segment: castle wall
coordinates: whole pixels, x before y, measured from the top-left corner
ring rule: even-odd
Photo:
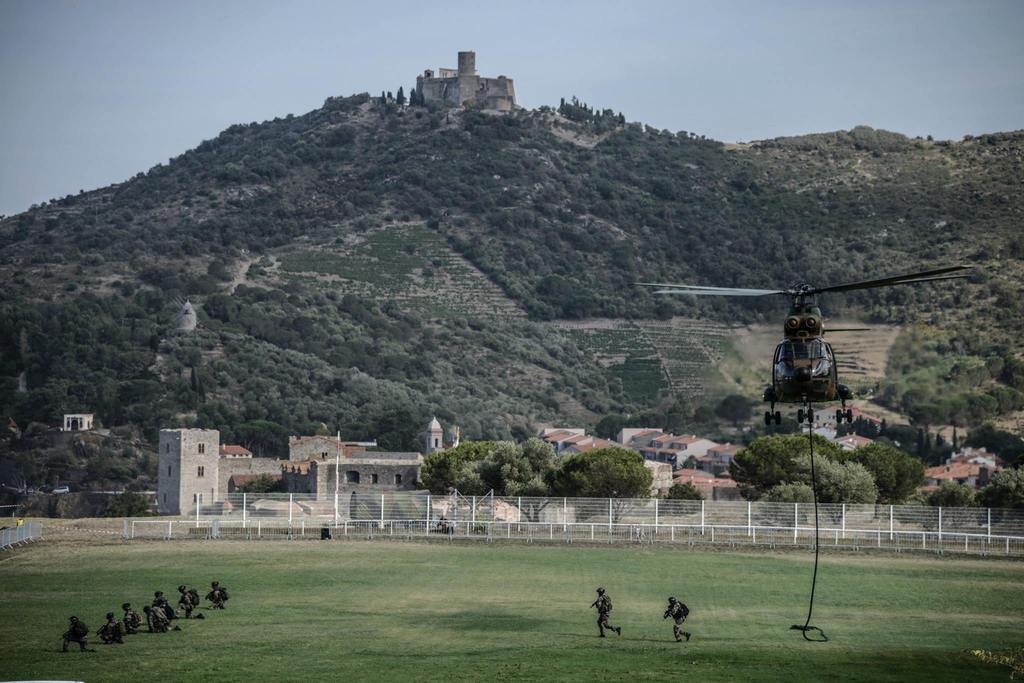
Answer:
[[[281,474],[281,467],[288,462],[271,458],[257,458],[221,458],[219,464],[217,490],[222,494],[228,492],[228,482],[233,475],[276,475]]]
[[[159,431],[159,462],[157,500],[159,513],[170,515],[190,514],[195,511],[197,505],[208,504],[218,500],[222,491],[219,479],[219,431],[196,429],[173,429]]]

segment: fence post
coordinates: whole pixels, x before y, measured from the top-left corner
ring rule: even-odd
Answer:
[[[123,533],[122,535],[124,539],[129,539],[129,521],[126,517],[123,524]]]
[[[750,536],[752,532],[752,505],[751,501],[748,501],[747,510],[747,516],[748,520],[747,528],[747,535]]]
[[[476,518],[476,496],[471,496],[471,520],[473,524],[475,524]]]
[[[987,543],[991,544],[991,508],[987,508]]]
[[[938,509],[938,541],[941,545],[942,539],[942,526],[943,510],[941,506]]]
[[[703,536],[705,533],[705,500],[702,499],[701,502],[701,535]]]
[[[243,492],[243,508],[242,513],[243,529],[247,527],[247,493]]]
[[[336,491],[334,494],[333,507],[334,515],[333,513],[334,523],[335,528],[338,524],[339,518],[338,498],[338,494]]]
[[[655,508],[654,513],[655,511],[655,520],[654,524],[655,528],[654,533],[657,534],[658,527],[659,523],[659,501],[656,497],[654,501]]]
[[[842,515],[841,519],[842,531],[842,537],[845,541],[846,535],[846,505],[844,502],[842,505]]]
[[[613,515],[612,500],[610,497],[608,500],[608,524],[609,538],[611,537],[612,531],[612,523]]]
[[[170,540],[172,537],[172,521],[168,520],[167,535],[167,540]]]
[[[889,533],[890,541],[894,540],[894,506],[890,504],[889,517]]]
[[[200,513],[200,504],[197,497],[196,513],[195,522],[195,527],[197,528],[199,527]]]
[[[563,532],[567,532],[567,497],[563,497]]]
[[[385,517],[385,494],[381,493],[381,509],[380,516],[381,528],[383,528]]]
[[[432,511],[431,494],[428,493],[427,497],[426,512],[425,528],[425,532],[429,534],[430,530],[429,528],[432,515]]]
[[[794,546],[797,545],[798,539],[798,506],[799,504],[795,502],[794,505],[794,517],[793,538],[793,542]]]

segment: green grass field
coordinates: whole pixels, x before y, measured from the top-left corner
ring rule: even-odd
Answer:
[[[1019,646],[1024,638],[1024,563],[915,556],[834,554],[823,557],[814,622],[832,638],[829,643],[806,643],[789,625],[804,621],[811,566],[809,554],[761,554],[665,549],[386,542],[191,541],[123,543],[99,540],[43,543],[0,556],[0,643],[3,677],[123,681],[129,678],[168,681],[387,680],[703,680],[1008,680],[1009,670],[984,664],[962,651]],[[182,632],[128,636],[125,645],[95,645],[97,653],[60,652],[60,636],[71,613],[83,618],[94,631],[105,613],[130,600],[140,609],[157,589],[176,594],[178,583],[197,584],[204,595],[212,578],[232,589],[227,611],[206,611],[206,621],[181,621]],[[670,623],[661,619],[666,596],[677,595],[691,606],[691,643],[674,643]],[[615,603],[612,622],[623,627],[623,636],[597,639],[595,610],[588,609],[598,585],[606,586]]]

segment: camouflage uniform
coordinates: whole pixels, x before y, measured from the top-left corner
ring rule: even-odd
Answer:
[[[123,638],[124,632],[122,624],[116,619],[113,612],[107,613],[107,621],[97,632],[104,644],[118,643],[123,644]]]
[[[125,634],[133,634],[138,631],[142,624],[142,619],[138,612],[131,609],[130,603],[124,603],[122,607],[124,614],[122,621],[124,628]]]
[[[146,615],[148,629],[150,633],[166,633],[169,629],[170,622],[163,610],[148,605],[143,608]]]
[[[188,589],[185,585],[182,585],[177,588],[181,595],[177,604],[182,607],[185,613],[185,619],[192,618],[192,612],[199,604],[199,594],[193,589]]]
[[[81,651],[95,651],[86,649],[88,645],[87,640],[89,629],[87,625],[73,616],[69,618],[69,628],[63,635],[63,646],[62,651],[67,653],[69,643],[74,642],[78,644]]]
[[[211,608],[214,609],[225,609],[225,603],[229,598],[228,593],[226,588],[220,586],[218,582],[212,582],[211,587],[211,591],[207,594],[206,599],[212,603]]]
[[[168,620],[172,620],[177,618],[177,615],[174,609],[163,595],[162,591],[156,591],[154,594],[154,599],[152,603],[152,606],[162,611]]]
[[[689,611],[688,607],[683,603],[672,596],[669,600],[668,606],[664,614],[663,618],[671,618],[674,620],[673,631],[676,641],[680,642],[684,636],[688,642],[692,634],[682,630],[681,627],[688,615]]]
[[[612,609],[612,605],[610,597],[606,594],[603,588],[597,589],[598,597],[591,606],[597,608],[599,613],[597,623],[601,637],[605,637],[605,628],[614,631],[621,636],[621,627],[612,626],[609,622],[609,616]]]

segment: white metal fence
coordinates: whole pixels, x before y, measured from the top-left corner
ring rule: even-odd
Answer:
[[[14,546],[36,540],[42,536],[42,525],[38,522],[28,522],[21,525],[0,529],[0,550],[6,550]]]
[[[536,542],[663,543],[777,546],[814,546],[814,505],[734,501],[681,501],[650,499],[601,499],[434,495],[418,492],[391,492],[380,494],[360,493],[323,497],[295,494],[229,494],[221,502],[201,508],[192,519],[126,519],[123,532],[126,538],[244,538],[319,538],[328,532],[331,537],[466,538]],[[913,506],[821,504],[819,508],[821,546],[1024,556],[1024,512],[990,508],[940,508]]]

